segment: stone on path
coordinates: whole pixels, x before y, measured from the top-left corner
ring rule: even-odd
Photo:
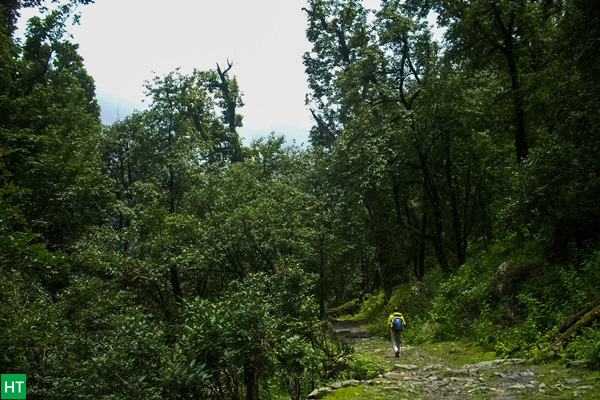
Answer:
[[[319,399],[323,397],[328,394],[332,393],[333,391],[334,390],[329,387],[323,387],[316,389],[308,395],[308,399]]]
[[[415,365],[397,364],[395,364],[393,368],[395,371],[398,370],[404,370],[409,371],[418,369],[419,367]]]
[[[465,364],[460,368],[470,370],[475,369],[480,369],[493,368],[503,364],[521,364],[526,363],[524,359],[513,358],[511,359],[501,359],[489,361],[486,361],[474,364]]]

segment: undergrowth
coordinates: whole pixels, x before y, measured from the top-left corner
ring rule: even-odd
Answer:
[[[387,336],[387,318],[395,306],[399,308],[408,323],[402,339],[409,344],[433,343],[441,341],[463,340],[504,357],[524,357],[536,361],[544,361],[559,327],[573,315],[600,296],[600,250],[576,262],[560,264],[547,262],[540,250],[532,245],[521,249],[494,248],[478,257],[473,257],[448,279],[444,279],[439,270],[430,271],[422,282],[405,283],[395,287],[387,300],[383,293],[377,293],[364,301],[355,317],[362,320],[373,334],[383,337]],[[600,325],[597,323],[586,328],[559,354],[566,360],[585,359],[592,368],[600,368]]]

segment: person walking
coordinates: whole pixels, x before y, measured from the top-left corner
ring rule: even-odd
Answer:
[[[391,334],[391,339],[392,345],[396,358],[398,358],[400,353],[400,335],[406,325],[403,315],[400,313],[398,308],[394,308],[393,313],[388,317],[387,328],[388,334]]]

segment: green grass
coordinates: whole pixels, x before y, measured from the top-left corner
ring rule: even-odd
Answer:
[[[414,398],[415,392],[409,392],[405,390],[397,389],[389,387],[377,386],[367,386],[359,385],[359,386],[343,388],[337,390],[330,395],[324,397],[324,399],[353,400],[361,399],[378,400],[405,399]]]
[[[453,368],[458,368],[468,364],[472,364],[480,362],[494,360],[499,358],[495,352],[486,351],[478,347],[462,342],[439,342],[437,343],[428,343],[420,346],[422,349],[434,356],[442,358]]]

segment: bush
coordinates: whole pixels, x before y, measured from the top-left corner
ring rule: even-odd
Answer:
[[[431,320],[435,323],[437,328],[434,334],[434,340],[453,340],[465,337],[473,337],[476,320],[481,316],[483,311],[494,303],[494,287],[496,280],[495,270],[498,266],[478,260],[472,260],[462,266],[458,272],[442,285],[432,302],[432,308],[430,314]]]
[[[565,354],[563,356],[566,358],[572,358],[580,360],[586,360],[589,366],[596,369],[600,369],[600,323],[596,322],[590,327],[584,328],[581,335],[577,337],[567,346]]]
[[[358,380],[367,380],[376,378],[379,375],[385,373],[385,368],[378,363],[373,358],[356,354],[352,354],[350,357],[350,364],[351,376],[350,378]]]
[[[326,313],[328,317],[332,318],[336,318],[348,315],[352,315],[356,313],[360,310],[360,300],[357,298],[349,301],[343,304],[333,308],[327,309]]]

